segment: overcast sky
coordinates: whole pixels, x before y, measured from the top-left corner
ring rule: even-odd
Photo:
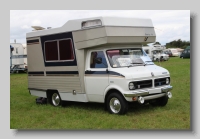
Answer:
[[[163,45],[171,41],[179,39],[186,41],[190,41],[190,10],[150,10],[152,11],[146,10],[10,10],[10,43],[14,43],[15,38],[16,42],[24,44],[26,43],[26,33],[33,30],[30,26],[41,26],[46,28],[49,27],[55,28],[63,26],[68,20],[75,19],[92,17],[101,16],[112,16],[129,17],[144,18],[148,18],[152,19],[153,24],[155,28],[156,36],[156,41],[160,42]]]

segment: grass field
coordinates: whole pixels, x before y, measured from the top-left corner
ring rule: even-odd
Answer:
[[[177,57],[170,57],[169,61],[159,63],[155,62],[155,64],[159,65],[169,70],[171,77],[171,84],[173,88],[172,92],[173,96],[165,107],[154,107],[150,105],[131,105],[130,109],[126,115],[113,115],[104,110],[104,105],[96,103],[82,103],[74,102],[68,103],[64,106],[54,107],[49,104],[45,105],[39,105],[34,102],[37,97],[29,95],[27,80],[27,74],[23,73],[10,75],[10,129],[59,129],[74,130],[78,129],[83,130],[92,129],[96,130],[99,129],[103,130],[107,129],[121,129],[119,130],[127,129],[131,130],[135,129],[140,130],[156,129],[171,130],[175,129],[182,130],[188,130],[191,128],[190,121],[190,59],[181,59]]]

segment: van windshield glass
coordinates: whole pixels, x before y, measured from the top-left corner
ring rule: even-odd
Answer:
[[[116,49],[108,50],[106,51],[108,58],[109,61],[111,66],[115,68],[125,67],[140,66],[148,65],[152,65],[154,64],[147,54],[140,48],[127,48],[125,49]]]

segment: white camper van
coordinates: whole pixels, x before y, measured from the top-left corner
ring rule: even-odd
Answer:
[[[168,103],[168,98],[172,97],[170,81],[170,75],[169,71],[154,64],[142,49],[143,44],[155,42],[156,37],[153,25],[151,19],[124,18],[116,17],[96,17],[93,18],[70,20],[61,27],[60,28],[37,30],[26,34],[27,44],[28,76],[28,88],[31,95],[47,98],[50,103],[54,106],[59,106],[63,101],[92,102],[105,103],[109,112],[113,114],[125,114],[128,109],[128,102],[137,102],[141,104],[148,103],[164,106]]]
[[[151,59],[153,61],[165,61],[169,60],[169,55],[168,55],[163,52],[164,48],[163,46],[159,45],[153,45],[151,46],[144,46],[142,47],[143,49],[146,53]]]

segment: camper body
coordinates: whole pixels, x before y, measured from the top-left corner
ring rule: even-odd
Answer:
[[[151,60],[156,61],[160,61],[164,60],[165,61],[169,60],[169,55],[165,54],[164,51],[165,50],[163,46],[159,45],[153,45],[151,46],[143,46],[143,49],[146,53],[151,59]]]
[[[26,56],[28,55],[24,54],[24,48],[22,44],[20,43],[10,43],[10,46],[12,46],[12,49],[10,49],[10,72],[17,72],[21,71],[26,72],[27,70],[27,68],[25,66],[24,59],[28,57]]]
[[[93,18],[72,20],[68,21],[65,25],[59,28],[42,30],[30,32],[26,34],[27,42],[28,78],[28,88],[31,95],[47,98],[53,106],[59,106],[63,101],[92,102],[105,103],[110,113],[119,114],[125,114],[128,109],[128,102],[138,102],[142,104],[146,102],[163,106],[167,104],[168,100],[172,95],[170,91],[172,87],[170,84],[170,75],[169,71],[154,64],[142,49],[142,45],[148,43],[155,42],[156,37],[153,25],[151,19],[124,18],[116,17],[97,17]]]

